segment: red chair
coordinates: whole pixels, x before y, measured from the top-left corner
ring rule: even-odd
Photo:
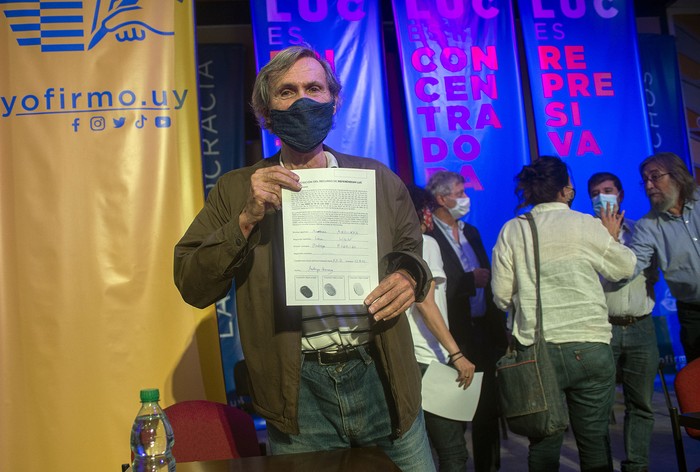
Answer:
[[[180,402],[164,408],[173,429],[175,440],[173,455],[178,463],[220,460],[260,455],[260,449],[252,417],[238,408],[216,402],[201,400],[194,400]]]
[[[683,414],[700,412],[700,358],[692,361],[678,372],[674,381],[674,387],[681,413],[680,418],[680,425],[685,427],[687,434],[692,438],[700,441],[700,430],[691,428],[687,426]]]

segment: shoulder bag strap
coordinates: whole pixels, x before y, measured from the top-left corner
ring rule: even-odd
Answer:
[[[542,312],[542,304],[540,290],[540,258],[538,236],[537,230],[532,213],[528,212],[523,215],[527,220],[530,226],[533,240],[535,264],[536,286],[536,316],[535,339],[535,345],[541,338],[544,342]]]

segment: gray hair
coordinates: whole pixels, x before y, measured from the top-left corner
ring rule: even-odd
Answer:
[[[275,55],[260,71],[257,76],[254,84],[251,104],[256,117],[261,128],[269,128],[270,114],[271,86],[299,60],[307,57],[316,59],[324,69],[330,93],[337,107],[339,106],[339,96],[341,85],[329,63],[308,46],[293,46],[284,49]]]
[[[431,176],[426,187],[433,197],[448,195],[452,193],[454,185],[457,183],[464,183],[464,177],[460,174],[450,171],[438,171]]]

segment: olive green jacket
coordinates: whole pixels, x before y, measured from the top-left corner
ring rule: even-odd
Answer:
[[[272,261],[271,238],[274,233],[275,217],[267,214],[246,240],[239,227],[238,217],[245,205],[249,192],[251,175],[260,167],[279,165],[279,153],[252,166],[225,173],[209,193],[206,203],[175,248],[174,269],[175,282],[184,300],[202,309],[227,295],[235,277],[238,321],[243,350],[250,377],[250,386],[254,407],[259,414],[281,431],[290,434],[298,434],[297,409],[301,364],[301,339],[300,322],[293,328],[281,326],[273,306]],[[431,274],[421,257],[422,239],[417,216],[405,186],[393,172],[375,160],[345,155],[326,148],[336,157],[340,167],[374,169],[376,177],[377,207],[378,255],[381,261],[380,277],[401,268],[408,270],[417,282],[416,297],[420,302],[428,291]],[[420,373],[415,359],[409,325],[405,314],[388,321],[374,324],[372,337],[379,369],[392,397],[389,401],[395,437],[409,429],[416,417],[421,405]]]

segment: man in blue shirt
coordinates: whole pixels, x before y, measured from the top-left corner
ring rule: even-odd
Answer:
[[[645,471],[649,469],[649,452],[654,423],[654,413],[652,403],[654,383],[659,362],[659,353],[651,311],[654,306],[654,296],[653,285],[657,278],[658,271],[653,267],[641,273],[624,286],[601,279],[605,294],[609,321],[612,326],[612,338],[610,343],[623,389],[625,404],[624,433],[625,458],[621,462],[621,472]],[[623,184],[616,175],[609,172],[597,172],[588,179],[588,191],[597,217],[620,212],[624,196]],[[635,221],[624,218],[620,230],[619,241],[629,246],[635,232]]]
[[[651,210],[637,223],[631,246],[637,257],[637,262],[634,277],[649,266],[655,257],[672,295],[676,298],[679,322],[681,327],[680,338],[685,352],[687,363],[700,356],[700,190],[682,159],[673,153],[663,152],[650,156],[641,163],[640,170],[645,190],[651,205]]]

